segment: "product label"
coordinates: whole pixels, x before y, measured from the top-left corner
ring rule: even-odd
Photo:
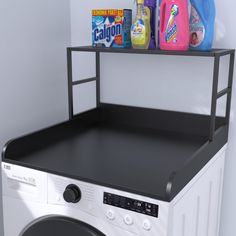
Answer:
[[[135,23],[133,25],[131,29],[131,39],[133,44],[140,45],[144,45],[146,41],[146,31],[144,21],[141,19],[137,19]]]
[[[193,47],[197,47],[201,44],[204,39],[205,35],[205,28],[198,13],[194,7],[192,5],[191,9],[190,24],[190,46]]]
[[[132,21],[132,11],[130,10],[108,9],[92,10],[92,45],[95,47],[107,47],[122,48],[131,46],[130,34],[130,30]]]
[[[118,16],[114,17],[115,16],[95,16],[97,17],[93,17],[93,40],[94,44],[100,44],[107,47],[110,47],[114,42],[119,45],[122,45],[122,17]]]
[[[179,12],[179,7],[175,4],[171,6],[170,16],[169,18],[165,32],[165,41],[168,43],[172,43],[170,42],[176,43],[177,41],[177,33],[178,29],[177,28],[176,17],[178,16]]]
[[[111,42],[112,38],[117,37],[115,36],[121,35],[121,31],[122,25],[120,24],[105,24],[101,27],[99,27],[94,30],[94,38],[95,42],[99,41],[103,41],[103,40],[107,42],[107,43]]]

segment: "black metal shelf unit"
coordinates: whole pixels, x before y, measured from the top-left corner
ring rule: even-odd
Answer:
[[[235,51],[233,50],[215,49],[209,52],[197,52],[193,51],[183,52],[167,52],[155,50],[111,49],[106,48],[76,47],[67,49],[68,55],[69,112],[70,120],[42,130],[11,140],[5,145],[2,155],[3,162],[10,163],[62,176],[141,195],[169,202],[173,199],[206,164],[227,143],[228,135],[231,97]],[[205,115],[136,107],[100,103],[100,53],[119,53],[164,55],[210,57],[214,58],[213,83],[211,111],[211,115]],[[91,110],[75,116],[73,109],[73,86],[91,82],[96,80],[96,88],[97,108]],[[96,57],[96,77],[72,82],[72,52],[94,52]],[[220,57],[230,55],[228,87],[218,92],[218,84]],[[216,100],[227,94],[227,107],[225,117],[216,117]]]
[[[100,53],[115,53],[136,54],[159,55],[181,56],[204,57],[214,58],[213,75],[212,93],[211,106],[211,111],[209,123],[209,140],[212,141],[214,137],[215,129],[217,100],[221,97],[227,95],[227,99],[225,119],[225,124],[228,125],[230,117],[230,111],[232,91],[233,75],[235,55],[235,49],[213,49],[210,51],[164,51],[157,49],[153,50],[133,49],[129,48],[129,49],[103,48],[97,48],[89,46],[82,46],[80,47],[68,47],[67,50],[68,72],[68,90],[69,112],[69,117],[71,120],[74,116],[73,107],[73,86],[94,81],[96,81],[96,95],[97,107],[101,106],[100,105]],[[96,55],[96,77],[77,81],[73,82],[72,73],[72,52],[94,52]],[[228,83],[228,87],[218,92],[219,71],[220,65],[220,58],[227,55],[231,56],[230,57],[229,66]]]

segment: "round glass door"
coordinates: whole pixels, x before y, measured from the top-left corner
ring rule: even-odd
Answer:
[[[65,217],[50,217],[46,218],[42,218],[42,220],[38,220],[38,221],[33,223],[27,227],[21,235],[22,236],[75,236],[105,236],[105,235],[96,229],[89,225],[80,221]]]

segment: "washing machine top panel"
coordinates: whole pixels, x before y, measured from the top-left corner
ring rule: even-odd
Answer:
[[[96,229],[91,226],[80,221],[69,218],[63,217],[47,217],[49,218],[44,218],[40,220],[38,220],[30,225],[24,230],[20,236],[53,236],[51,235],[60,236],[105,236],[105,235]]]
[[[228,129],[224,124],[223,118],[216,118],[216,132],[213,142],[208,142],[208,134],[209,116],[131,107],[105,104],[101,104],[99,108],[79,115],[72,120],[10,141],[5,147],[3,154],[3,161],[75,179],[145,196],[164,201],[171,201],[220,149],[227,143]]]

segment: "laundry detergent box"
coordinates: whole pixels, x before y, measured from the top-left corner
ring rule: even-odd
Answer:
[[[101,10],[92,10],[92,43],[93,47],[102,47],[123,48],[127,48],[131,47],[131,39],[130,32],[132,21],[132,10],[128,9],[103,9],[105,10],[99,9]]]

